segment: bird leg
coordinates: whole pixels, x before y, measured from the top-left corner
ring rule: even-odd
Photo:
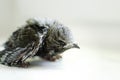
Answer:
[[[53,50],[51,51],[46,55],[43,57],[45,60],[52,61],[56,61],[56,60],[61,58],[63,57],[59,54],[54,54],[55,52]]]
[[[48,56],[44,56],[44,59],[50,61],[56,61],[58,59],[62,58],[62,56],[58,54],[54,56],[46,55]]]
[[[28,62],[19,62],[16,66],[26,68],[31,64]]]

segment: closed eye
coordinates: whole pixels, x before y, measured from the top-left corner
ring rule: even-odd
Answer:
[[[60,40],[58,40],[58,43],[63,46],[67,45],[66,44],[64,41]]]

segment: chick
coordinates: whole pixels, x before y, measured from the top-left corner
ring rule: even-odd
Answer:
[[[25,62],[26,60],[27,59],[31,57],[38,56],[44,59],[51,61],[55,61],[57,59],[61,58],[60,54],[66,50],[70,49],[71,48],[78,48],[80,47],[76,44],[74,42],[71,32],[68,27],[67,27],[55,20],[47,19],[34,18],[27,20],[25,25],[20,28],[14,32],[13,33],[12,35],[4,45],[5,49],[2,51],[0,51],[0,60],[1,64],[4,64],[9,66],[13,66],[24,67],[28,65],[29,64]]]

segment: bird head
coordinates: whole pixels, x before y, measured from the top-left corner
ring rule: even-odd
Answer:
[[[50,27],[49,31],[48,29],[48,36],[47,34],[48,38],[47,36],[48,42],[48,47],[54,48],[55,52],[56,52],[60,53],[65,51],[66,50],[73,48],[79,48],[80,49],[79,45],[78,47],[78,44],[75,43],[73,37],[72,33],[68,27],[66,27],[63,25],[57,22],[53,22],[55,23],[51,26],[53,27]]]

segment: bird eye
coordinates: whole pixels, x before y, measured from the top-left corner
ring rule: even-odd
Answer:
[[[61,44],[59,45],[65,46],[67,44],[61,40],[59,40],[57,41]]]

